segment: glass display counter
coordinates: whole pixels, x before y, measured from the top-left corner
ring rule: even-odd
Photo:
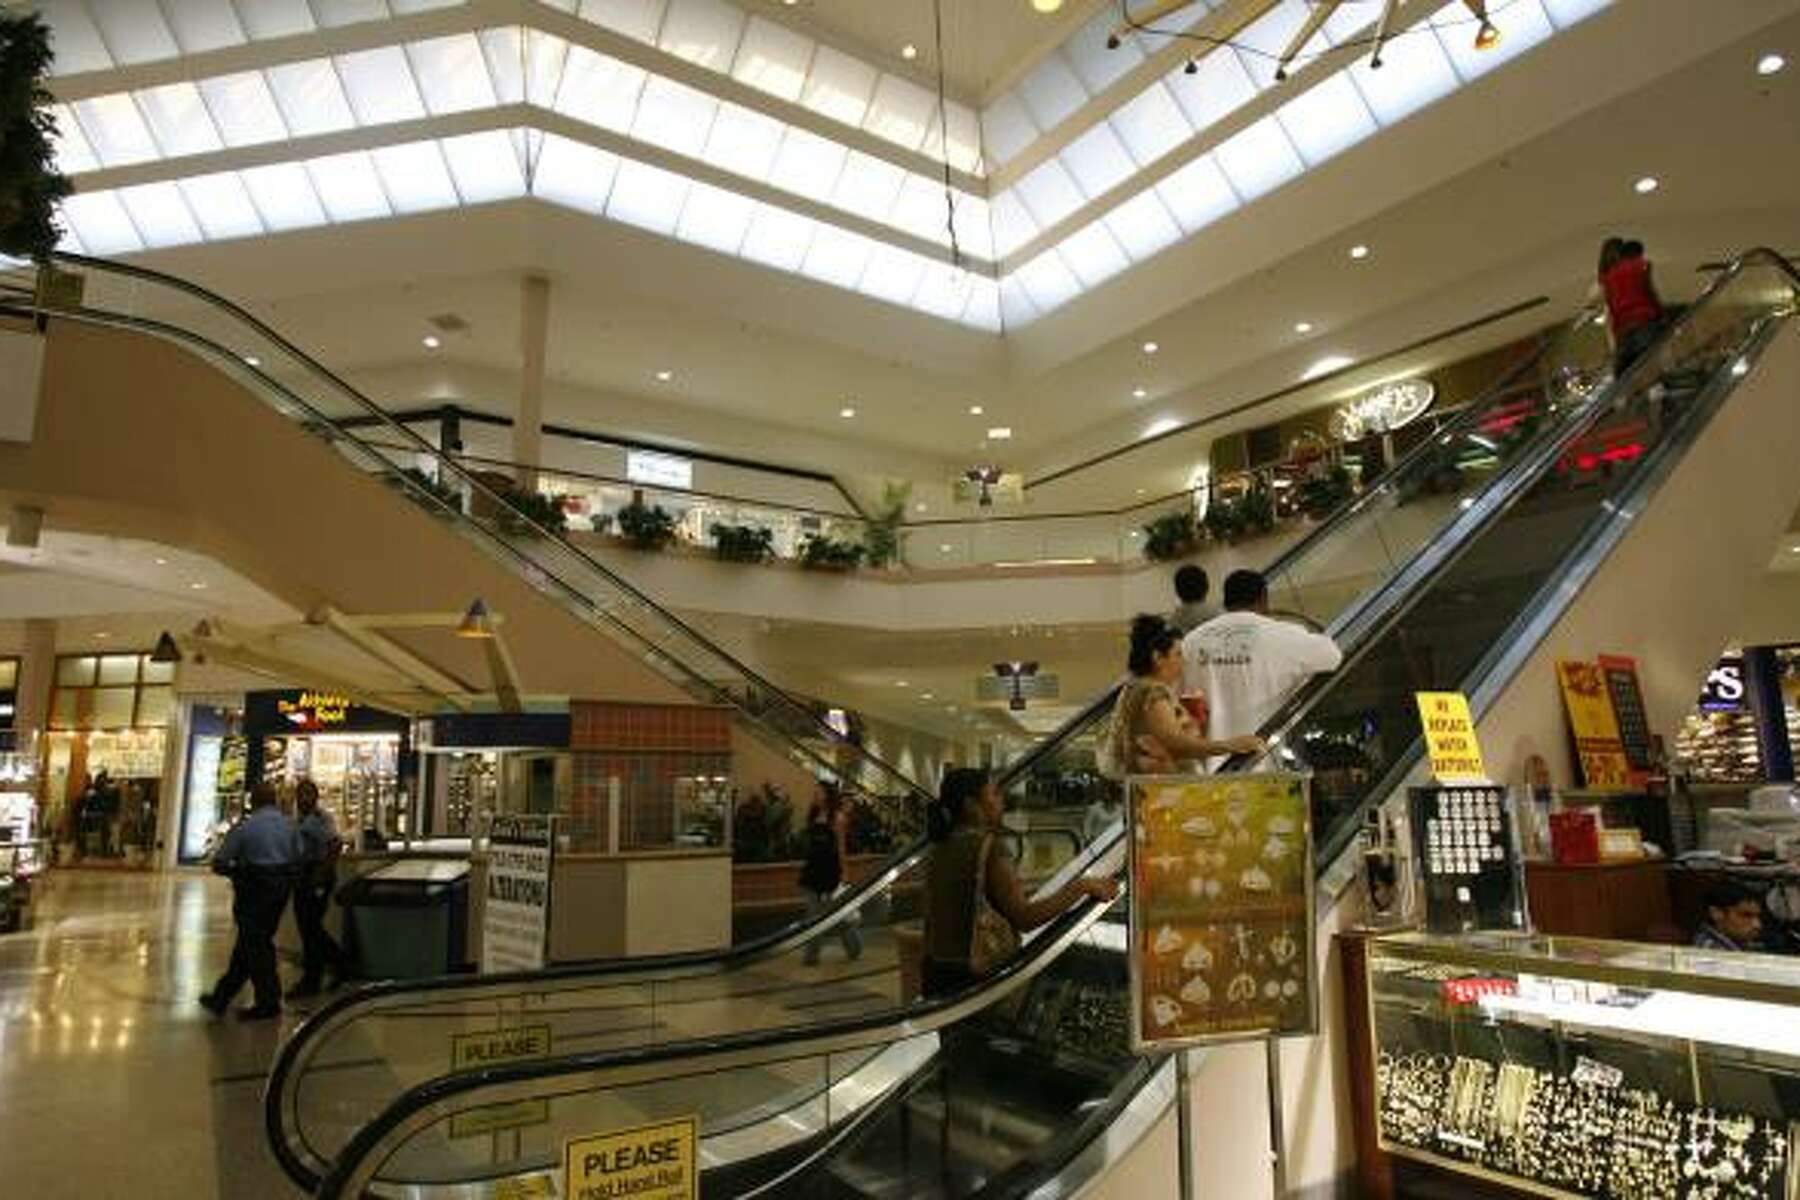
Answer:
[[[1402,933],[1375,938],[1368,950],[1367,972],[1379,1137],[1382,1150],[1551,1196],[1746,1198],[1777,1200],[1793,1195],[1792,1147],[1800,1108],[1800,963],[1782,958],[1539,935]]]

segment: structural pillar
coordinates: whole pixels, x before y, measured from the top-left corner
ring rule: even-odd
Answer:
[[[1788,735],[1780,663],[1773,646],[1747,647],[1744,653],[1744,676],[1757,736],[1759,751],[1765,778],[1772,782],[1792,782],[1795,778],[1793,752]]]
[[[550,282],[546,277],[531,275],[523,280],[521,316],[521,367],[518,410],[512,427],[517,486],[524,491],[535,491],[542,450],[543,398],[546,374]]]
[[[47,727],[55,667],[56,623],[54,619],[33,618],[25,621],[23,650],[16,687],[14,725],[16,747],[22,752],[30,749],[36,738]]]

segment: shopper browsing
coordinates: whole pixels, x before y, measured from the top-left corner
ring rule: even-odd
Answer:
[[[316,995],[321,989],[324,974],[328,968],[335,983],[345,976],[342,950],[325,928],[324,922],[335,887],[337,862],[343,846],[330,813],[319,805],[319,789],[311,779],[303,779],[296,785],[295,794],[301,861],[293,897],[296,922],[303,944],[303,977],[287,995],[291,999]]]
[[[1190,711],[1175,694],[1184,674],[1181,636],[1175,627],[1156,615],[1140,615],[1132,624],[1128,665],[1131,676],[1120,692],[1108,728],[1104,731],[1102,760],[1112,769],[1107,772],[1117,778],[1131,774],[1157,774],[1178,771],[1183,764],[1236,753],[1260,753],[1266,746],[1255,734],[1215,739],[1205,735]]]
[[[1694,939],[1695,948],[1728,951],[1753,951],[1761,949],[1762,917],[1762,898],[1743,884],[1731,879],[1725,879],[1709,888],[1703,899],[1705,918]]]
[[[1226,579],[1223,591],[1225,612],[1186,636],[1182,643],[1184,693],[1205,694],[1210,708],[1210,732],[1215,738],[1226,739],[1256,734],[1299,684],[1312,675],[1337,670],[1343,655],[1331,638],[1268,616],[1268,584],[1259,572],[1239,569]]]
[[[281,997],[274,942],[276,930],[287,901],[300,851],[295,827],[277,805],[275,786],[266,782],[257,784],[251,794],[252,812],[226,833],[212,859],[212,870],[229,878],[233,887],[233,913],[237,931],[229,966],[211,991],[200,996],[200,1003],[216,1015],[223,1015],[247,980],[254,986],[254,1006],[239,1012],[244,1019],[264,1019],[279,1015]]]
[[[1174,587],[1179,603],[1168,621],[1184,636],[1217,614],[1215,609],[1206,603],[1210,590],[1210,579],[1204,568],[1194,564],[1187,564],[1178,569],[1174,577]]]

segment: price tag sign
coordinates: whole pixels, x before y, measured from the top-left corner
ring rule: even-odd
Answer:
[[[1426,739],[1432,776],[1441,784],[1486,784],[1488,778],[1467,697],[1460,693],[1442,692],[1418,692],[1416,698]]]

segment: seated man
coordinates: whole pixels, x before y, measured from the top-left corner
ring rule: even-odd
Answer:
[[[1726,878],[1710,887],[1703,898],[1704,919],[1694,938],[1694,946],[1698,948],[1729,951],[1756,951],[1762,949],[1761,939],[1762,899],[1757,893],[1734,879]]]

